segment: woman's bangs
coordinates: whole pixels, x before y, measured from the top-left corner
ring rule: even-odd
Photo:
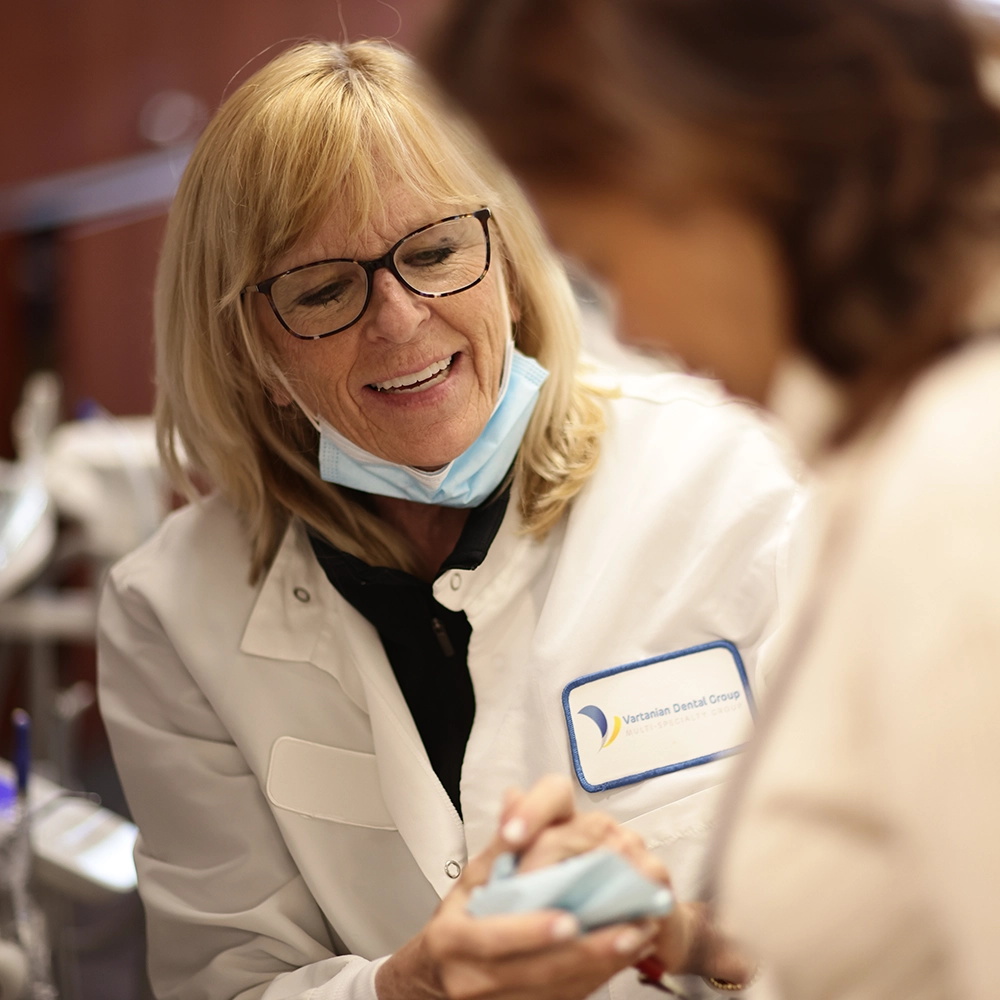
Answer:
[[[346,241],[357,238],[373,227],[381,228],[394,207],[386,202],[386,191],[402,191],[434,206],[463,211],[496,201],[495,194],[449,138],[422,128],[421,116],[401,107],[399,115],[367,113],[369,108],[355,107],[355,113],[331,115],[325,102],[313,107],[307,116],[272,115],[265,142],[270,148],[289,150],[279,162],[271,157],[259,186],[268,190],[267,201],[256,199],[259,218],[266,220],[258,245],[263,258],[258,265],[264,271],[299,241],[311,238],[336,207]],[[339,122],[336,131],[329,129],[331,119]]]

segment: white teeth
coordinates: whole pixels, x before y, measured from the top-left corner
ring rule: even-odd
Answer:
[[[373,387],[380,391],[386,391],[412,388],[430,379],[449,368],[453,359],[453,355],[443,360],[434,362],[421,371],[414,373],[397,377],[384,382],[372,383]]]

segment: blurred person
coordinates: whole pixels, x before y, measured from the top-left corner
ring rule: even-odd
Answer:
[[[216,489],[170,517],[154,538],[111,571],[100,610],[100,700],[116,761],[141,836],[135,857],[149,930],[151,980],[159,998],[583,997],[650,950],[672,969],[733,981],[746,975],[748,963],[704,922],[704,907],[681,906],[666,920],[581,934],[573,919],[555,912],[473,920],[464,904],[500,849],[517,848],[527,869],[606,843],[690,896],[718,794],[745,736],[734,741],[724,711],[751,703],[776,619],[797,485],[755,415],[704,382],[677,373],[627,381],[612,391],[590,388],[577,372],[577,313],[567,280],[517,185],[460,119],[443,109],[408,58],[384,45],[311,43],[282,54],[231,95],[197,144],[171,210],[157,284],[158,423],[162,455],[182,488],[197,474]],[[618,700],[567,711],[569,692],[637,677],[646,710],[684,699],[663,658],[694,649],[720,655],[728,702],[667,727],[622,725]],[[614,770],[598,794],[582,786],[594,763]],[[641,993],[635,972],[624,972],[614,995]],[[677,755],[690,738],[701,751]]]
[[[930,0],[468,0],[452,4],[431,58],[437,74],[524,179],[556,243],[617,289],[625,338],[678,352],[693,368],[718,374],[734,393],[771,404],[821,471],[820,537],[802,604],[783,642],[772,699],[731,801],[714,871],[724,925],[753,947],[787,1000],[987,999],[997,995],[995,951],[1000,927],[999,764],[1000,669],[1000,343],[975,333],[997,260],[1000,117],[983,92],[978,69],[988,37],[955,2]]]

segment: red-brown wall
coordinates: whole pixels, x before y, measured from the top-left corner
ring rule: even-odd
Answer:
[[[150,96],[167,89],[188,91],[213,110],[232,87],[292,40],[307,37],[388,37],[405,48],[414,45],[440,0],[223,0],[34,0],[5,6],[0,43],[0,187],[117,159],[155,148],[140,134],[139,115]],[[152,399],[150,300],[163,217],[156,216],[113,227],[86,225],[60,233],[56,250],[60,276],[54,358],[65,385],[67,416],[82,399],[92,398],[115,414],[148,412]],[[0,455],[10,455],[9,421],[32,350],[25,343],[17,275],[20,241],[3,236],[0,240]]]

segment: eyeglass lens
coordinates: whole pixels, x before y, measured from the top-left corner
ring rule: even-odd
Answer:
[[[272,301],[284,324],[301,337],[317,337],[349,326],[362,315],[368,295],[369,276],[364,267],[352,261],[335,261],[307,266],[280,277],[271,287]],[[468,216],[435,224],[404,239],[395,250],[392,260],[399,278],[411,291],[428,296],[451,294],[474,285],[482,278],[487,266],[487,241],[483,225],[476,217]]]

